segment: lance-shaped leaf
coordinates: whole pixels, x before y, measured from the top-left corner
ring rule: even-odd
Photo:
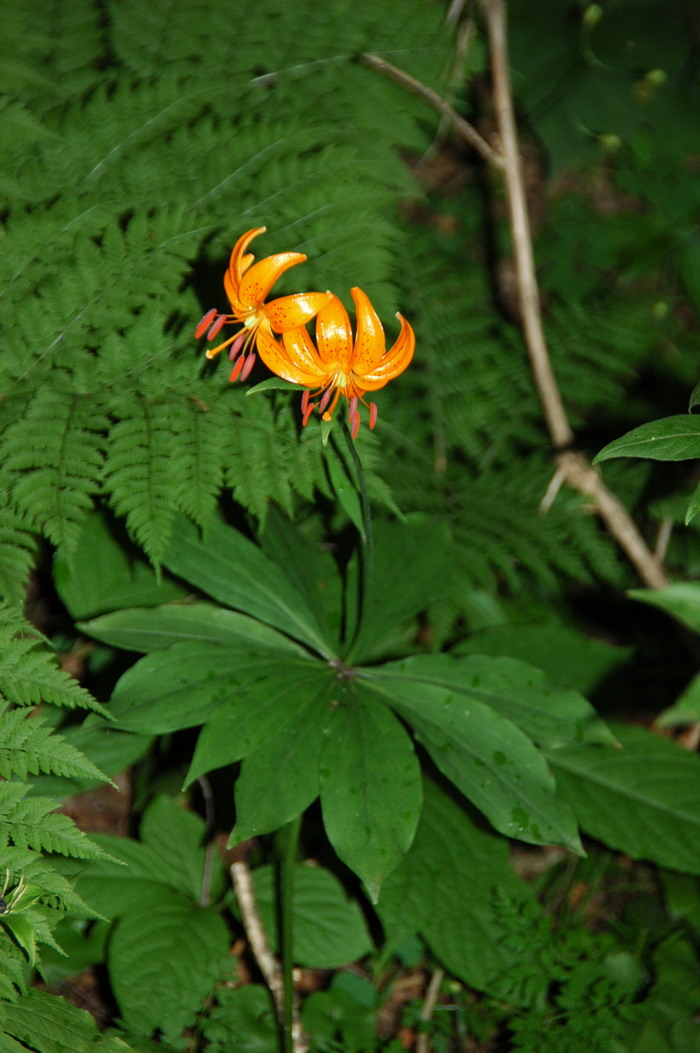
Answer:
[[[614,746],[616,739],[585,698],[574,690],[551,690],[542,671],[516,659],[483,655],[453,658],[447,655],[418,655],[399,662],[383,665],[382,671],[403,676],[413,681],[444,687],[468,698],[487,705],[508,719],[539,745],[555,746],[575,742],[596,742]]]
[[[315,616],[304,599],[280,570],[257,546],[238,531],[219,522],[212,523],[207,532],[206,541],[201,540],[198,529],[185,518],[176,521],[170,542],[161,560],[168,569],[223,604],[250,615],[300,641],[327,658],[333,656],[333,646],[326,638]]]
[[[548,752],[548,757],[559,782],[583,828],[593,836],[636,859],[647,859],[669,868],[700,875],[700,758],[675,744],[639,728],[618,726],[616,730],[622,749],[589,748],[574,746]]]
[[[644,424],[605,446],[594,459],[593,464],[616,457],[635,457],[666,461],[675,461],[700,458],[700,416],[687,414],[670,417]]]
[[[189,785],[194,779],[213,770],[236,762],[257,750],[287,724],[298,709],[309,713],[310,729],[315,726],[317,712],[313,705],[307,710],[306,703],[323,693],[327,684],[333,681],[335,672],[319,661],[299,661],[258,659],[258,667],[244,680],[239,680],[238,688],[215,709],[202,727],[185,785]]]
[[[323,745],[321,760],[321,801],[326,832],[338,856],[362,879],[372,898],[376,900],[382,881],[400,862],[413,840],[422,804],[422,783],[420,769],[410,738],[397,718],[360,684],[349,685],[340,681],[333,714]]]
[[[362,670],[367,690],[392,707],[412,725],[418,739],[427,749],[440,770],[484,813],[496,829],[507,836],[535,844],[562,844],[582,854],[574,817],[569,807],[557,793],[554,779],[541,753],[521,730],[489,706],[444,687],[384,673],[380,670]]]
[[[245,706],[245,692],[252,684],[274,671],[284,676],[290,664],[296,662],[306,667],[314,664],[261,649],[253,652],[246,644],[236,647],[205,643],[182,643],[145,656],[123,675],[114,689],[110,710],[119,726],[133,731],[161,734],[200,724],[220,705],[239,698]]]
[[[229,846],[254,836],[272,832],[298,816],[315,800],[319,791],[319,760],[323,741],[331,713],[329,703],[333,688],[327,671],[321,669],[322,677],[317,676],[313,687],[307,680],[296,683],[287,677],[286,690],[280,695],[277,720],[273,731],[258,748],[245,757],[235,789],[236,824],[229,841]]]

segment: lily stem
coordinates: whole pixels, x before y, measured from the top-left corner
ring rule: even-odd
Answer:
[[[369,586],[372,576],[374,552],[371,509],[365,473],[354,442],[351,437],[346,421],[341,418],[340,423],[343,434],[356,474],[358,494],[360,498],[362,517],[362,528],[360,535],[362,543],[361,574],[358,608],[352,639],[345,660],[348,661],[359,635]]]
[[[293,979],[293,913],[294,873],[297,856],[302,816],[300,815],[279,830],[277,836],[277,846],[279,927],[282,967],[282,1017],[281,1024],[283,1053],[299,1053],[307,1047],[302,1037],[295,998]]]

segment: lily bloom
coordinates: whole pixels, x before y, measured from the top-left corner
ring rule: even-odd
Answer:
[[[324,421],[330,421],[341,395],[348,402],[348,417],[354,439],[360,427],[359,403],[364,404],[369,411],[369,427],[374,428],[377,418],[377,408],[374,402],[367,404],[363,397],[366,392],[380,389],[406,369],[414,356],[415,336],[412,327],[400,314],[395,315],[401,322],[399,337],[387,352],[383,327],[366,294],[357,287],[350,290],[356,309],[356,334],[354,340],[349,316],[342,302],[334,294],[319,310],[316,319],[316,346],[304,325],[284,331],[280,342],[267,330],[260,330],[258,337],[258,350],[266,366],[274,373],[286,380],[306,387],[302,399],[303,426],[307,424],[312,412],[317,409]]]
[[[266,298],[274,284],[285,271],[307,259],[305,254],[294,252],[278,253],[254,263],[254,255],[246,251],[251,241],[266,230],[265,226],[249,230],[238,239],[232,251],[228,269],[224,277],[224,285],[231,307],[231,314],[221,314],[215,309],[207,311],[194,332],[197,339],[206,334],[209,341],[214,340],[224,325],[233,324],[241,327],[235,334],[217,346],[206,350],[206,357],[210,359],[228,347],[230,359],[234,364],[229,380],[245,380],[251,371],[255,361],[254,344],[259,345],[261,334],[283,333],[295,327],[303,326],[312,319],[329,299],[331,294],[318,292],[302,293],[281,297],[265,303]]]

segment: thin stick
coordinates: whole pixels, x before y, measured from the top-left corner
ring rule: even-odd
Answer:
[[[420,1017],[421,1021],[426,1022],[431,1021],[439,991],[445,974],[443,968],[437,967],[431,977],[420,1013]],[[416,1053],[429,1053],[430,1046],[428,1034],[423,1033],[418,1036],[416,1044]]]
[[[534,378],[553,445],[560,451],[573,443],[574,437],[553,372],[543,331],[538,287],[510,83],[506,26],[506,8],[504,0],[480,0],[487,26],[490,49],[494,104],[504,162],[504,171],[513,238],[521,320]],[[572,487],[591,497],[608,531],[623,550],[645,584],[653,588],[663,588],[668,582],[660,563],[653,555],[623,504],[607,489],[600,475],[580,453],[562,452],[557,457],[558,470]]]
[[[480,156],[490,164],[499,169],[503,167],[503,159],[489,144],[470,123],[465,120],[450,104],[434,91],[402,70],[373,53],[364,53],[359,56],[360,61],[388,77],[422,98],[438,112],[448,119],[463,138]]]

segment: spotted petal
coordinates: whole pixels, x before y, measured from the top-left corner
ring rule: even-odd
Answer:
[[[278,298],[265,305],[262,310],[274,330],[279,333],[284,333],[297,327],[303,326],[313,318],[331,299],[332,294],[328,293],[312,292],[314,293],[300,293]]]
[[[291,252],[286,252],[267,257],[252,265],[243,275],[236,287],[232,286],[231,290],[235,298],[231,298],[225,277],[224,283],[227,293],[235,310],[240,309],[247,311],[260,309],[272,287],[278,279],[285,271],[293,266],[303,262],[307,259],[306,254]]]
[[[305,349],[304,354],[297,357],[292,355],[285,345],[275,339],[270,332],[262,328],[257,333],[256,347],[264,363],[271,371],[285,380],[312,388],[323,385],[325,374],[322,368],[316,368],[309,350]],[[311,344],[310,338],[304,329],[292,331],[299,336],[295,338],[294,345],[303,343],[302,333]],[[287,332],[283,338],[286,344],[291,334]]]
[[[351,326],[348,314],[344,306],[337,296],[334,295],[318,314],[316,322],[317,348],[321,361],[327,366],[333,365],[344,373],[349,374],[352,368],[352,357],[353,347]]]
[[[377,314],[365,293],[360,289],[354,286],[350,291],[356,306],[356,336],[353,355],[353,372],[358,376],[363,376],[367,373],[371,373],[380,363],[386,347],[383,327]]]
[[[397,315],[401,323],[401,331],[395,343],[382,359],[378,366],[370,372],[359,377],[360,382],[364,389],[368,391],[378,390],[405,370],[412,360],[415,348],[415,335],[411,326],[399,313]]]

